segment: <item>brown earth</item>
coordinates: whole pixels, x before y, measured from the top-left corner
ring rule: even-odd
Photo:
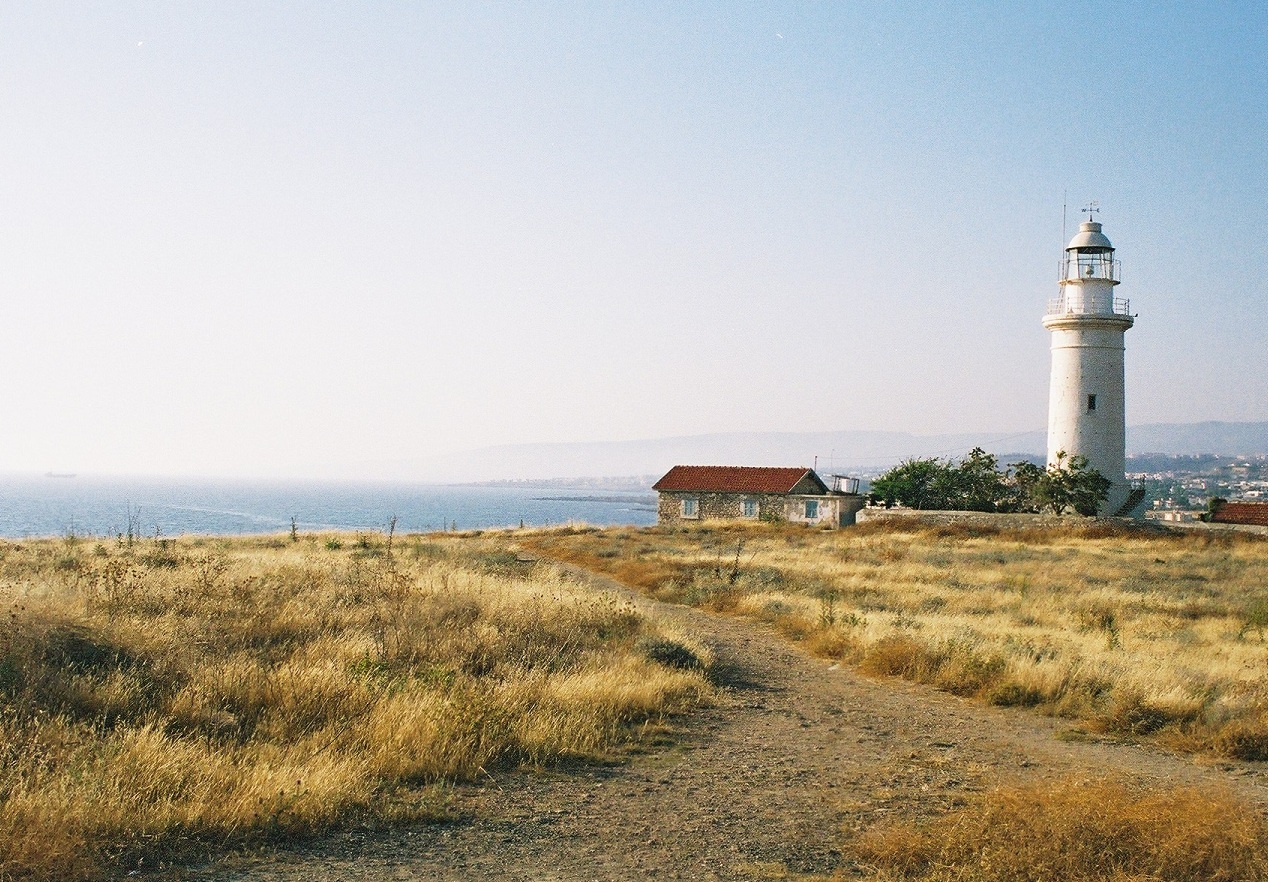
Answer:
[[[887,818],[927,816],[962,803],[970,794],[999,784],[1116,775],[1149,785],[1222,786],[1261,806],[1268,806],[1268,764],[1221,763],[1168,753],[1155,747],[1098,742],[1070,734],[1069,723],[1022,711],[993,708],[897,680],[874,680],[810,657],[762,625],[638,598],[642,609],[688,629],[715,651],[719,700],[684,720],[674,744],[634,755],[621,764],[505,774],[454,792],[458,822],[379,832],[345,832],[322,842],[229,859],[179,876],[201,882],[316,882],[320,880],[612,880],[661,879],[723,880],[778,879],[808,874],[855,874],[839,849],[850,833]],[[627,588],[585,573],[596,585],[628,597]]]

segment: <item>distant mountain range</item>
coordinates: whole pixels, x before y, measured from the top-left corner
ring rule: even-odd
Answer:
[[[1268,455],[1268,422],[1219,422],[1209,421],[1189,424],[1149,424],[1127,428],[1127,454],[1201,455],[1205,454],[1228,455]]]
[[[909,457],[962,457],[977,445],[1009,462],[1012,457],[1043,456],[1046,450],[1046,431],[1039,430],[1020,433],[965,433],[930,435],[876,431],[723,433],[631,441],[518,444],[484,448],[416,461],[366,464],[375,473],[373,477],[447,482],[645,475],[659,475],[675,464],[734,464],[815,466],[823,473],[873,474]],[[1187,424],[1147,424],[1127,428],[1128,455],[1143,453],[1174,455],[1222,454],[1229,455],[1268,454],[1268,422],[1206,422]]]

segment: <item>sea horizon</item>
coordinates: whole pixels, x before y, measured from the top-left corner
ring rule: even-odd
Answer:
[[[15,539],[46,537],[114,538],[131,534],[135,538],[189,535],[246,535],[290,532],[292,525],[300,532],[351,531],[385,531],[392,527],[400,533],[585,523],[598,526],[654,524],[656,499],[647,487],[604,480],[536,480],[451,484],[377,480],[319,480],[82,475],[50,472],[42,474],[0,473],[0,538]]]

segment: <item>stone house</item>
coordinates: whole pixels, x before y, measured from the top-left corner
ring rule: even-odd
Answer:
[[[730,466],[693,466],[677,465],[666,474],[651,488],[658,492],[658,523],[707,520],[771,520],[838,526],[854,524],[856,512],[865,506],[866,499],[859,494],[830,489],[812,469],[799,468]]]

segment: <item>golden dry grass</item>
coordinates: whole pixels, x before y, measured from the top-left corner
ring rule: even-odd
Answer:
[[[1076,882],[1243,882],[1268,879],[1268,827],[1258,813],[1228,794],[1182,789],[1159,792],[1144,791],[1113,779],[1001,788],[968,805],[926,823],[898,822],[879,826],[855,840],[846,850],[873,882],[1021,882],[1025,880]]]
[[[521,538],[525,546],[614,576],[659,598],[767,620],[820,655],[856,664],[866,673],[902,677],[1001,705],[1030,707],[1078,721],[1085,730],[1117,737],[1156,737],[1180,749],[1215,752],[1247,759],[1268,759],[1268,541],[1256,536],[1221,534],[1154,535],[1099,526],[1018,531],[882,523],[831,532],[789,526],[707,525],[636,530],[555,530]]]
[[[0,638],[0,879],[88,880],[187,853],[269,837],[310,834],[347,820],[426,818],[444,814],[443,784],[482,776],[498,766],[597,756],[635,735],[636,729],[699,701],[707,686],[693,664],[704,652],[676,634],[666,634],[626,604],[588,589],[549,564],[525,564],[480,542],[398,538],[393,552],[370,538],[315,537],[296,543],[270,539],[152,541],[129,547],[55,540],[0,543],[0,594],[6,606]],[[665,646],[679,653],[665,663]]]

